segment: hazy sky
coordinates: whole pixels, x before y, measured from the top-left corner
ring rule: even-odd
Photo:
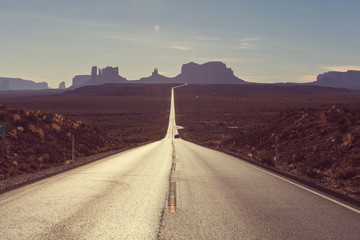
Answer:
[[[121,76],[131,80],[150,75],[154,67],[159,68],[160,73],[170,77],[179,74],[183,63],[193,62],[202,63],[215,60],[222,61],[234,70],[235,75],[247,81],[270,82],[306,82],[315,80],[317,74],[332,70],[345,71],[349,69],[360,69],[360,0],[354,0],[130,0],[0,0],[0,77],[18,77],[39,81],[47,81],[51,87],[57,87],[62,80],[69,86],[73,77],[80,74],[90,74],[91,66],[95,65],[99,67],[118,66]]]

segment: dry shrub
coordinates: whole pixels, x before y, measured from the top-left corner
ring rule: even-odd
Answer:
[[[330,159],[325,155],[320,153],[316,153],[307,158],[301,163],[298,164],[298,168],[301,174],[306,175],[312,178],[316,178],[320,177],[321,179],[321,171],[322,171],[330,167],[331,163]]]
[[[13,117],[14,121],[20,121],[21,118],[19,114],[14,114]]]
[[[269,156],[265,156],[261,158],[261,163],[268,166],[274,167],[275,165],[273,158],[274,157],[272,157],[268,155]]]
[[[24,172],[31,172],[31,169],[30,164],[25,162],[21,162],[18,166],[19,170],[20,170]]]
[[[24,128],[22,126],[18,126],[17,129],[20,133],[24,131]]]
[[[13,176],[17,174],[18,173],[17,169],[13,166],[11,166],[8,171],[7,174],[9,176]]]
[[[59,132],[61,129],[61,127],[55,123],[52,123],[51,125],[52,129],[56,131],[57,132]]]
[[[32,123],[36,123],[38,122],[38,118],[36,114],[32,111],[27,111],[26,114],[26,119],[30,121]]]
[[[36,116],[40,119],[42,115],[40,111],[38,109],[35,113]]]
[[[44,139],[44,133],[43,129],[37,129],[37,133],[41,139]]]
[[[44,153],[37,159],[41,162],[49,162],[50,158],[50,155],[48,153]]]
[[[357,175],[357,170],[350,166],[346,166],[348,167],[341,168],[337,173],[337,177],[338,179],[347,180],[352,178]]]
[[[59,114],[55,113],[54,118],[53,116],[53,120],[61,125],[62,125],[63,121],[65,120],[63,116]]]
[[[36,129],[35,125],[31,124],[29,124],[28,129],[29,130],[34,133],[36,133]]]
[[[36,149],[36,153],[42,157],[43,161],[51,163],[56,163],[62,160],[62,156],[59,152],[55,144],[50,143],[48,144],[42,145]],[[46,159],[46,155],[44,154],[48,154],[48,159]]]
[[[28,129],[32,132],[39,135],[40,138],[44,139],[44,133],[43,129],[36,128],[35,125],[31,124],[30,123]]]

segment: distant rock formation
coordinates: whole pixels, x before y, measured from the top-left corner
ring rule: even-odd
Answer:
[[[212,84],[243,84],[247,82],[234,76],[233,71],[229,68],[227,68],[225,64],[221,62],[209,62],[201,65],[193,62],[183,65],[181,69],[181,73],[177,76],[172,78],[167,77],[159,74],[157,68],[154,69],[154,71],[150,77],[142,78],[137,81],[131,81],[137,83],[189,83]]]
[[[348,70],[350,71],[344,72],[336,72],[334,71],[328,72],[318,75],[317,80],[310,85],[313,85],[331,87],[341,88],[356,89],[360,89],[360,71]]]
[[[181,73],[175,77],[170,78],[163,75],[159,74],[158,68],[155,68],[151,76],[142,78],[138,80],[129,81],[119,75],[118,67],[107,67],[99,70],[95,65],[91,69],[91,75],[78,75],[73,78],[73,83],[70,88],[75,88],[90,85],[97,85],[111,83],[147,83],[151,84],[172,83],[188,83],[211,84],[245,84],[247,82],[235,76],[231,68],[227,68],[225,64],[221,62],[210,62],[203,64],[199,64],[192,62],[184,64],[181,69]]]
[[[221,62],[209,62],[201,65],[193,62],[188,63],[182,66],[181,73],[176,77],[174,82],[183,83],[195,83],[218,84],[243,84],[247,82],[234,76],[233,72],[231,68],[226,68],[225,64]]]
[[[158,72],[158,68],[155,68],[151,76],[142,78],[141,79],[137,81],[133,81],[133,82],[140,83],[152,83],[150,84],[157,83],[173,83],[175,79],[167,77],[159,74]]]
[[[0,77],[0,90],[39,90],[48,89],[48,84],[45,82],[36,83],[36,82],[29,80],[24,80],[20,78],[8,78]]]
[[[90,80],[91,76],[89,75],[76,75],[72,80],[72,84],[71,88],[75,88],[79,87],[84,84],[88,81]]]
[[[80,82],[80,80],[76,80],[78,85],[74,85],[74,79],[73,82],[73,87],[77,87],[91,85],[96,85],[112,83],[127,83],[127,80],[119,75],[119,72],[118,67],[107,67],[102,69],[98,69],[98,75],[97,72],[97,68],[98,67],[94,66],[91,68],[91,72],[90,79],[81,83]],[[81,81],[87,79],[84,77],[81,78],[78,78],[82,80]]]
[[[66,89],[66,86],[64,81],[60,83],[58,89]]]

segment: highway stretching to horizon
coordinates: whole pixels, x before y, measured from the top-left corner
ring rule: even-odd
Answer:
[[[360,239],[360,209],[342,201],[229,155],[190,143],[179,138],[175,119],[174,88],[172,90],[168,130],[164,139],[108,157],[100,160],[10,191],[0,195],[0,239],[335,239]]]

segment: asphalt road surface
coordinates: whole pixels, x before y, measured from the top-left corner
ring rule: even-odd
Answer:
[[[79,168],[54,176],[0,195],[0,239],[360,239],[360,212],[358,208],[350,205],[251,165],[238,159],[173,137],[178,134],[175,121],[174,102],[172,98],[167,136],[162,140],[106,158]]]

